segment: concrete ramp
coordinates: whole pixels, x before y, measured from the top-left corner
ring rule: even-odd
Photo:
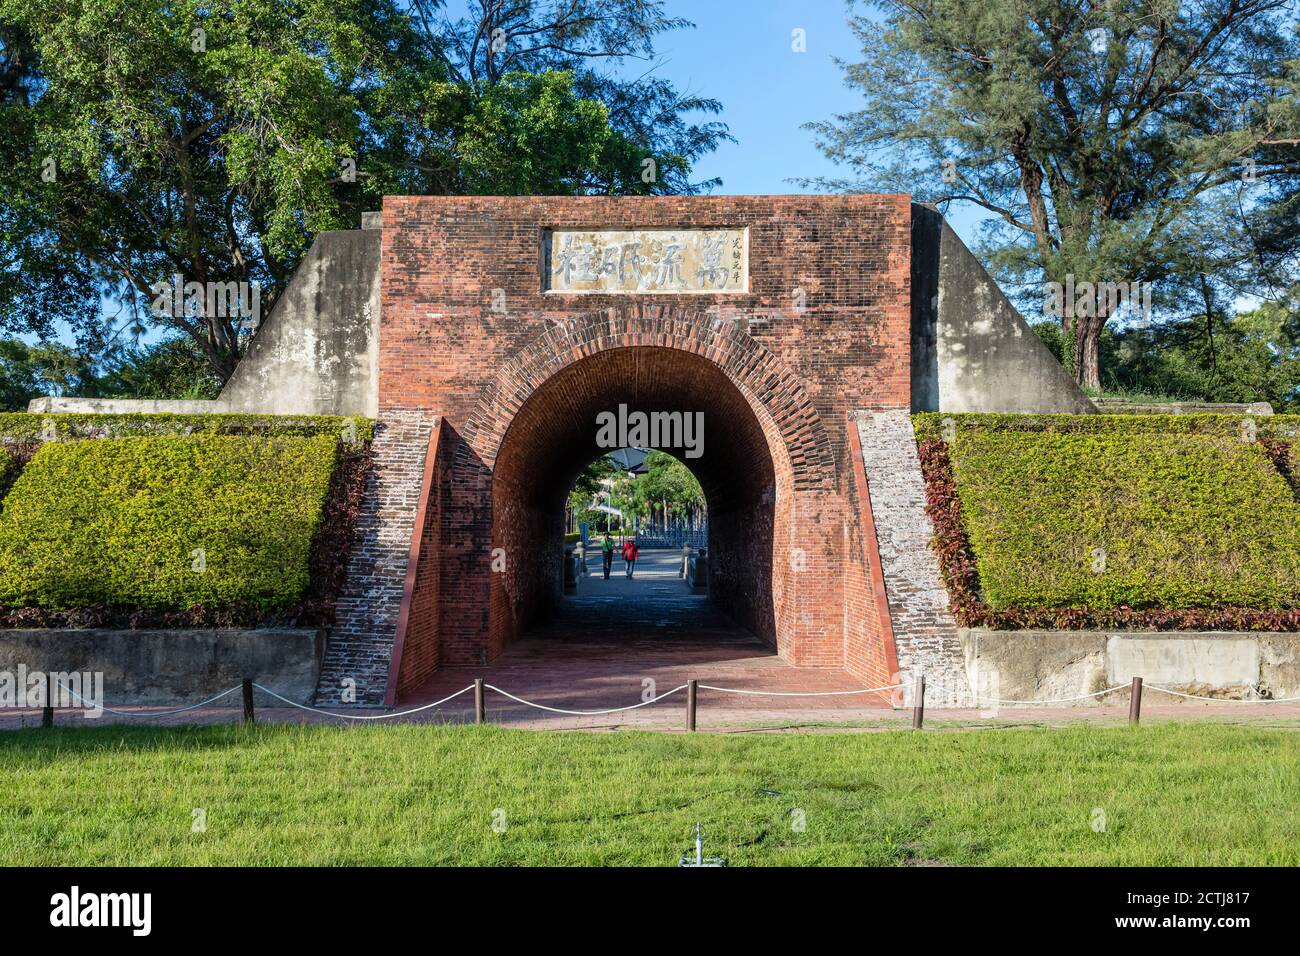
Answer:
[[[912,411],[1034,413],[1094,413],[1095,407],[1027,323],[936,209],[915,203],[912,207]]]
[[[380,308],[380,229],[321,232],[300,264],[289,285],[255,335],[249,347],[218,399],[222,410],[285,414],[323,414],[376,416],[378,405],[377,351]]]

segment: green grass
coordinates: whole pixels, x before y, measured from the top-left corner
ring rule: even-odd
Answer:
[[[1283,608],[1300,605],[1300,505],[1281,474],[1258,445],[1215,434],[1005,432],[959,427],[949,449],[964,518],[986,600],[992,607],[1181,608],[1228,606]]]
[[[697,820],[706,827],[706,849],[737,865],[953,863],[957,864],[1300,865],[1297,730],[1201,723],[1119,728],[773,735],[596,734],[431,726],[130,728],[103,725],[0,733],[0,865],[484,864],[675,864]],[[206,832],[191,832],[195,809],[206,810]],[[1106,815],[1104,833],[1092,829],[1098,809]],[[802,833],[791,826],[797,809],[807,822]],[[491,827],[496,810],[505,832]]]

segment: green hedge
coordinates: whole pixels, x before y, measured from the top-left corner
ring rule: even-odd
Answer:
[[[1240,440],[1251,428],[1256,437],[1290,442],[1300,440],[1300,415],[1249,416],[1210,414],[1182,415],[1114,415],[931,413],[913,415],[917,438],[943,438],[945,431],[957,435],[967,428],[985,432],[1048,432],[1064,434],[1191,435],[1217,435]],[[951,421],[951,428],[945,429],[944,423]]]
[[[248,414],[88,414],[59,413],[37,414],[12,412],[0,414],[0,439],[15,441],[38,441],[77,438],[109,438],[158,435],[221,434],[277,436],[355,435],[357,441],[370,441],[373,437],[374,421],[363,417],[292,415],[283,416]]]
[[[1300,607],[1300,503],[1261,445],[1241,441],[1239,416],[959,416],[918,415],[918,433],[934,438],[944,418],[956,418],[949,448],[962,512],[985,600],[991,607],[1138,608],[1199,608],[1226,605],[1254,608]],[[1298,421],[1294,415],[1254,419],[1278,436]],[[1096,549],[1104,551],[1104,569],[1095,569]]]
[[[311,542],[321,519],[338,450],[336,433],[269,437],[204,434],[47,443],[41,446],[10,489],[0,513],[0,605],[14,607],[75,608],[98,605],[179,610],[195,605],[250,606],[273,612],[292,606],[308,585]],[[196,571],[197,549],[205,566]]]
[[[10,450],[0,446],[0,490],[7,488],[15,473],[21,469],[21,462],[17,455],[13,454]]]

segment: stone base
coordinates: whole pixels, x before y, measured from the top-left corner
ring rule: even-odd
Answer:
[[[1238,632],[1000,631],[962,628],[959,632],[969,684],[981,698],[1024,701],[1040,701],[1079,696],[1130,683],[1133,677],[1185,693],[1224,699],[1288,698],[1300,696],[1300,633]],[[1115,700],[1102,697],[1073,702],[1061,706],[1090,706]],[[1152,691],[1161,704],[1182,702],[1187,699]]]
[[[135,705],[178,707],[197,703],[249,678],[295,702],[310,703],[316,687],[324,645],[324,632],[314,629],[279,628],[275,629],[152,629],[148,630],[64,629],[0,630],[0,671],[15,675],[21,670],[49,673],[102,672],[104,704],[108,706]],[[285,706],[260,692],[255,692],[255,703],[260,706]],[[240,696],[234,693],[219,705],[240,707]]]

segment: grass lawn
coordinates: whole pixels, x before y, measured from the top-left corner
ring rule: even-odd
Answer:
[[[1203,723],[1123,728],[1079,727],[1010,730],[752,735],[530,732],[488,727],[242,727],[164,728],[105,726],[0,733],[0,865],[142,864],[613,864],[672,865],[686,848],[697,819],[706,829],[706,852],[724,855],[731,865],[876,864],[1300,864],[1300,747],[1296,729]],[[206,832],[192,832],[195,810],[206,811]]]

